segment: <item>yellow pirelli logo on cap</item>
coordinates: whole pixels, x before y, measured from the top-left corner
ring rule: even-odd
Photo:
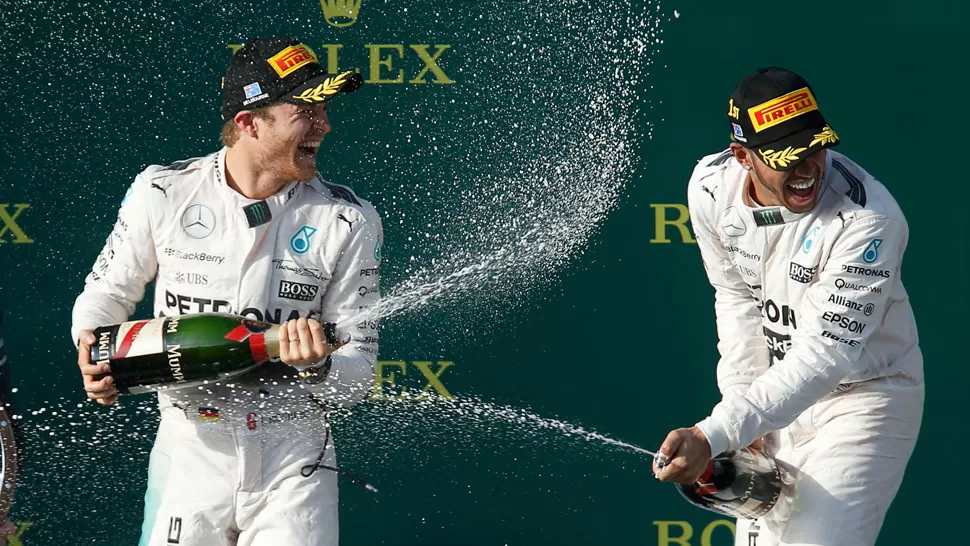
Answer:
[[[303,45],[296,45],[287,47],[272,57],[267,61],[281,78],[283,78],[301,67],[310,63],[318,63],[316,56],[309,48]]]
[[[748,109],[748,113],[755,131],[758,132],[787,121],[805,113],[818,110],[815,98],[809,89],[805,87]]]

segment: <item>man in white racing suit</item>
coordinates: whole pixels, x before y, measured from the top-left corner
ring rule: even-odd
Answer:
[[[331,97],[358,89],[361,78],[353,73],[325,74],[313,51],[296,40],[275,37],[250,41],[232,56],[224,82],[222,149],[209,155],[145,169],[136,177],[121,205],[118,219],[73,308],[72,338],[79,346],[79,363],[89,397],[107,405],[119,396],[104,368],[91,364],[87,348],[94,342],[91,329],[128,320],[150,281],[154,283],[154,313],[160,316],[221,311],[280,324],[280,359],[234,380],[158,393],[161,420],[150,459],[141,546],[260,546],[273,544],[330,545],[338,544],[337,474],[317,469],[336,465],[326,412],[360,402],[372,386],[378,348],[376,322],[353,318],[379,298],[382,221],[373,206],[346,187],[324,182],[315,168],[320,141],[331,130],[326,111]],[[335,322],[344,344],[328,345],[320,322]]]
[[[738,85],[727,104],[733,142],[728,150],[702,158],[694,169],[688,188],[690,216],[706,272],[714,289],[719,358],[716,376],[722,399],[708,416],[693,427],[670,431],[661,447],[653,469],[660,480],[694,484],[712,457],[751,445],[762,448],[795,473],[794,497],[756,521],[738,520],[736,545],[780,545],[872,546],[875,542],[887,511],[898,490],[921,428],[924,395],[922,361],[914,315],[901,279],[901,265],[908,241],[907,219],[885,186],[848,158],[830,149],[840,138],[822,116],[812,88],[797,74],[775,67],[755,71]]]

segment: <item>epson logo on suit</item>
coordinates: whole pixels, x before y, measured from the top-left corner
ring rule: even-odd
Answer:
[[[862,323],[852,319],[850,317],[827,311],[822,315],[822,319],[838,325],[854,333],[861,333],[866,329],[867,325],[866,323]]]
[[[319,290],[319,286],[282,280],[280,284],[278,296],[282,298],[304,301],[311,301],[315,299]]]

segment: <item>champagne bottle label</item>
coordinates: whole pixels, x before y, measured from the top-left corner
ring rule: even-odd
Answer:
[[[166,379],[177,381],[184,380],[181,364],[180,344],[169,343],[169,334],[175,334],[178,330],[179,317],[162,317],[154,319],[128,322],[104,328],[100,328],[96,331],[98,364],[104,363],[111,364],[117,381],[127,371],[125,363],[138,361],[140,357],[156,359],[160,357],[168,362],[168,371]]]
[[[131,357],[157,353],[162,350],[164,343],[163,331],[166,321],[165,317],[155,319],[139,321],[120,325],[113,344],[118,344],[114,354],[115,358]]]

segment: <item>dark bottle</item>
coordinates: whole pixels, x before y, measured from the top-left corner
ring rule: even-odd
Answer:
[[[696,484],[675,484],[680,493],[691,503],[700,507],[728,517],[755,519],[768,513],[778,502],[783,490],[783,476],[777,462],[762,451],[749,448],[725,453],[711,460],[706,470]]]
[[[135,321],[97,328],[94,332],[96,342],[91,348],[91,360],[93,364],[109,363],[117,390],[122,394],[135,394],[171,388],[180,388],[229,378],[250,372],[279,355],[279,325],[257,321],[226,313],[202,313]],[[326,323],[325,331],[328,341],[334,338],[334,324]]]

